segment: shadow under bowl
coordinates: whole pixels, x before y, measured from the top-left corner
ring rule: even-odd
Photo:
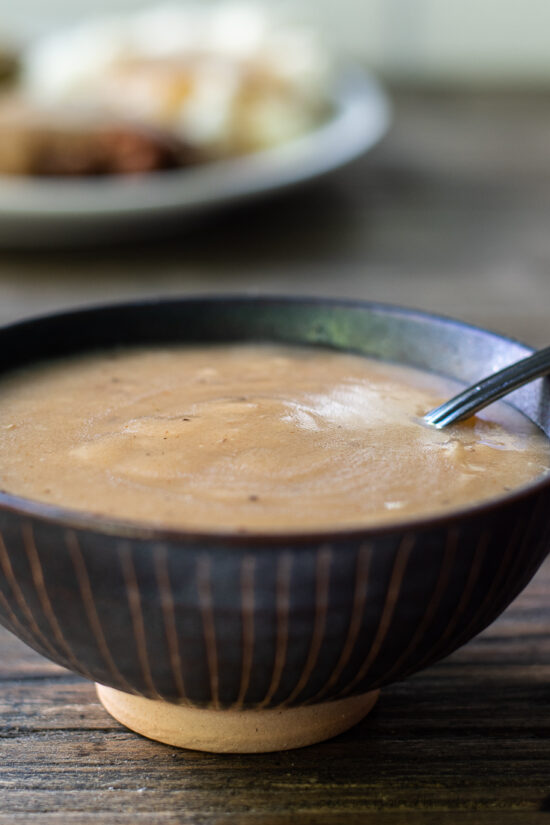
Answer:
[[[115,717],[136,731],[171,744],[216,751],[269,751],[305,745],[336,734],[358,721],[373,705],[379,689],[437,661],[473,637],[497,617],[529,581],[548,553],[550,534],[550,479],[546,479],[487,503],[433,517],[398,522],[376,529],[270,534],[192,533],[151,528],[0,494],[0,621],[36,651],[96,683],[101,701]],[[402,308],[336,300],[220,297],[171,300],[100,307],[22,322],[0,330],[0,370],[4,372],[26,363],[112,345],[249,341],[266,341],[336,348],[413,366],[469,383],[532,352],[519,342],[458,322]],[[540,379],[510,396],[509,401],[550,434],[549,382]]]

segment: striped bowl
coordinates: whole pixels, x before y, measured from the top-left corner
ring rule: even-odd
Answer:
[[[358,721],[373,705],[379,688],[433,663],[469,640],[497,617],[529,581],[549,551],[550,479],[546,479],[490,502],[435,517],[400,522],[383,528],[311,534],[195,534],[144,527],[0,494],[0,621],[35,650],[98,684],[99,697],[111,713],[134,730],[172,744],[217,751],[261,751],[301,746],[333,735]],[[409,310],[366,303],[275,298],[200,298],[108,306],[27,321],[0,329],[0,367],[5,371],[24,363],[112,344],[254,340],[326,346],[422,367],[468,383],[531,352],[522,344],[465,324]],[[509,396],[511,402],[550,434],[549,382],[540,380]]]

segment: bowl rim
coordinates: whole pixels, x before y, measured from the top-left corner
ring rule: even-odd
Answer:
[[[276,548],[290,545],[367,541],[380,536],[440,529],[455,521],[475,519],[515,504],[550,488],[550,474],[502,495],[496,496],[476,504],[446,510],[439,514],[400,519],[388,523],[317,530],[258,531],[245,529],[235,530],[220,529],[204,530],[168,528],[145,522],[126,520],[44,502],[9,493],[0,489],[0,510],[35,519],[67,529],[83,530],[119,538],[170,543],[181,545],[194,544],[225,546],[244,550],[259,544]],[[389,303],[356,299],[301,295],[216,293],[158,297],[137,300],[96,303],[42,314],[0,325],[0,333],[24,331],[37,323],[67,319],[71,316],[88,316],[101,311],[115,312],[150,307],[172,306],[176,304],[222,303],[245,303],[267,305],[277,303],[288,305],[314,305],[373,310],[386,314],[431,321],[448,326],[480,332],[502,342],[520,345],[528,356],[535,349],[514,337],[442,314]]]

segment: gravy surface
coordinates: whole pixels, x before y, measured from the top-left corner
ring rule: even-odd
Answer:
[[[441,431],[421,425],[418,418],[457,390],[454,384],[418,370],[327,350],[264,345],[241,344],[188,347],[174,345],[155,349],[123,349],[83,355],[18,370],[0,380],[0,488],[11,493],[80,510],[167,527],[206,530],[280,531],[368,526],[452,509],[493,497],[525,484],[550,470],[550,441],[528,420],[505,404],[494,405],[480,417]]]

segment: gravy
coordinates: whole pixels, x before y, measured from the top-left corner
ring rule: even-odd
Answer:
[[[527,419],[502,402],[465,423],[439,431],[418,423],[423,414],[456,391],[455,384],[414,369],[317,348],[242,344],[123,349],[83,355],[21,369],[0,380],[0,487],[12,494],[107,516],[178,529],[280,531],[368,526],[436,513],[489,499],[521,486],[550,471],[550,441]]]

